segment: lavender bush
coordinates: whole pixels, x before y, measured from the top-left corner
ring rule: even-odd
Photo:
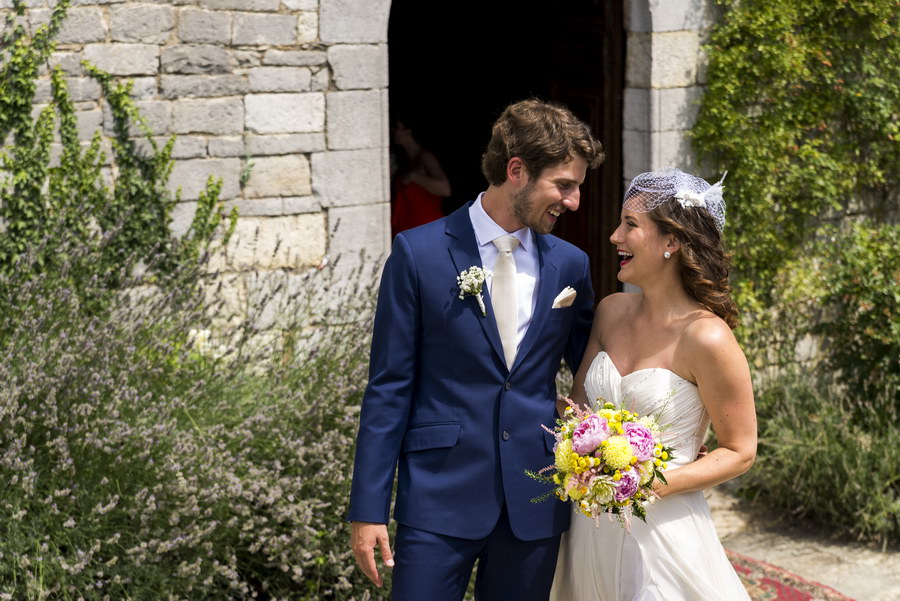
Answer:
[[[86,310],[61,273],[47,272],[25,282],[0,276],[0,479],[5,485],[0,502],[0,599],[153,599],[368,599],[373,593],[354,566],[343,516],[348,490],[358,406],[365,380],[372,301],[372,273],[323,270],[301,276],[271,275],[265,298],[250,299],[257,312],[229,335],[206,332],[217,310],[217,294],[200,294],[201,275],[178,273],[178,281],[131,282],[128,295],[110,290],[116,301]],[[263,312],[277,310],[277,335],[265,336]]]

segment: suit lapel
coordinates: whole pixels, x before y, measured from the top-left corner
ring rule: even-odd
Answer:
[[[482,262],[474,232],[468,212],[471,203],[467,203],[448,217],[445,233],[450,238],[448,246],[449,253],[455,269],[456,274],[472,266],[482,266]],[[475,298],[467,296],[462,300],[475,315],[483,331],[501,361],[505,364],[504,356],[498,328],[492,307],[488,290],[486,285],[482,294],[485,305],[486,316],[482,316],[480,308]]]
[[[539,281],[537,298],[530,325],[520,345],[511,371],[515,370],[533,346],[543,328],[546,321],[550,314],[553,300],[559,281],[558,268],[551,250],[555,243],[546,236],[534,233],[538,251],[539,267]]]

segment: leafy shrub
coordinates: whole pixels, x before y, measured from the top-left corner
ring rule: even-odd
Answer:
[[[290,352],[248,323],[228,337],[199,335],[208,325],[209,311],[197,298],[168,292],[166,285],[150,288],[129,280],[131,293],[97,311],[86,311],[63,277],[43,273],[23,283],[2,276],[0,330],[9,333],[0,343],[0,478],[6,484],[0,504],[0,599],[298,599],[362,599],[370,596],[348,548],[349,533],[344,518],[359,401],[364,387],[372,303],[371,274],[341,275],[315,270],[299,278],[294,294],[250,299],[256,308],[275,304],[288,312],[276,340],[284,333],[293,340]],[[280,282],[270,281],[265,289],[285,291]]]

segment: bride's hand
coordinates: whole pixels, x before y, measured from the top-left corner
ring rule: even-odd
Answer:
[[[698,454],[696,458],[696,460],[698,460],[704,457],[708,454],[709,450],[707,446],[705,445],[701,445],[699,449]]]

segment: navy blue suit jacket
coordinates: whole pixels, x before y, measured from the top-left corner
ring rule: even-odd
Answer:
[[[515,537],[527,541],[558,535],[569,527],[570,508],[554,498],[535,504],[531,500],[550,491],[548,486],[527,477],[524,470],[537,470],[553,463],[553,438],[539,426],[555,424],[556,375],[562,356],[574,371],[580,363],[591,327],[594,302],[586,253],[552,235],[535,235],[541,272],[534,315],[511,369],[507,369],[487,287],[484,294],[487,316],[483,316],[474,296],[460,300],[456,277],[463,269],[482,265],[467,205],[448,217],[397,235],[382,275],[373,335],[369,380],[362,405],[349,512],[349,520],[382,523],[388,522],[395,471],[399,471],[394,517],[398,522],[423,530],[466,539],[485,538],[493,528],[505,503]],[[578,291],[571,307],[551,309],[554,298],[567,285]]]

